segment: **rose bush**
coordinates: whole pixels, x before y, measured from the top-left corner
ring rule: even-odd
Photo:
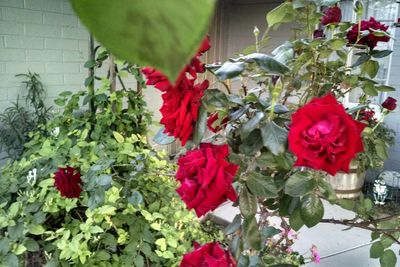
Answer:
[[[365,45],[372,49],[376,46],[378,42],[388,42],[390,39],[389,35],[386,32],[389,27],[376,21],[372,16],[367,22],[367,20],[363,20],[358,24],[353,25],[351,29],[347,33],[347,39],[350,44],[356,44]],[[367,31],[367,34],[363,33]]]
[[[224,250],[221,245],[215,242],[211,242],[213,243],[208,243],[202,246],[196,243],[194,244],[195,250],[191,252],[184,255],[181,263],[179,267],[197,267],[201,266],[216,267],[235,267],[236,264],[229,251]]]
[[[334,7],[330,7],[328,8],[324,11],[324,15],[321,19],[321,24],[323,25],[327,25],[333,23],[338,23],[341,21],[342,17],[341,10],[339,7],[335,6]]]

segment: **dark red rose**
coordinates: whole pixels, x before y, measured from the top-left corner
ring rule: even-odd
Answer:
[[[361,134],[366,124],[355,120],[347,113],[344,108],[335,98],[332,93],[320,98],[315,98],[309,103],[297,110],[293,115],[288,138],[289,144],[289,149],[298,157],[295,166],[304,166],[319,170],[323,170],[334,176],[340,170],[348,173],[350,161],[355,158],[356,154],[363,151],[363,144]]]
[[[189,151],[178,160],[178,170],[176,176],[177,180],[181,183],[177,191],[189,209],[194,209],[198,217],[200,217],[210,211],[215,209],[228,199],[235,202],[237,195],[232,185],[235,175],[238,170],[239,166],[229,162],[225,159],[229,154],[229,149],[228,145],[216,145],[204,143],[197,149]]]
[[[143,68],[142,72],[146,76],[147,80],[146,84],[151,85],[163,92],[162,98],[163,100],[163,104],[160,110],[162,117],[160,123],[165,126],[165,133],[179,139],[184,146],[192,137],[193,128],[196,123],[198,115],[198,111],[204,91],[208,88],[209,82],[206,80],[200,83],[195,83],[197,78],[197,74],[205,72],[204,64],[200,61],[199,57],[210,48],[208,36],[206,37],[200,47],[195,56],[187,66],[182,70],[174,84],[172,84],[168,81],[167,77],[160,72],[148,67]]]
[[[207,126],[209,130],[215,133],[216,133],[222,129],[226,127],[226,123],[229,121],[228,118],[229,117],[225,117],[218,125],[214,125],[214,124],[218,119],[218,113],[214,113],[210,115],[207,121]]]
[[[374,34],[374,30],[379,30],[385,32],[386,32],[389,27],[376,21],[372,16],[368,21],[365,20],[361,21],[361,29],[360,27],[361,32],[367,31],[370,33],[360,38],[361,39],[357,42],[359,26],[358,24],[354,24],[352,28],[347,32],[347,38],[349,43],[351,44],[355,44],[366,45],[372,49],[376,46],[379,41],[382,42],[388,42],[390,39],[390,37],[385,35],[383,36],[377,36]]]
[[[321,19],[321,24],[323,25],[327,25],[333,23],[338,23],[340,22],[342,17],[341,10],[339,7],[335,6],[334,7],[330,7],[328,8],[324,11],[324,15]]]
[[[396,109],[397,105],[397,100],[391,97],[389,97],[382,103],[382,107],[383,107],[388,110],[390,111],[394,111],[392,110]]]
[[[375,114],[375,111],[373,110],[363,110],[360,112],[360,116],[361,120],[368,121],[368,122],[372,120]]]
[[[179,267],[235,267],[236,263],[229,251],[223,249],[219,243],[215,242],[211,242],[206,244],[202,246],[196,243],[194,244],[195,250],[191,252],[184,255]]]
[[[55,186],[63,197],[70,198],[79,198],[80,195],[82,191],[81,185],[82,183],[80,176],[81,177],[80,173],[75,169],[71,167],[67,166],[65,167],[67,168],[59,168],[57,172],[54,175],[54,180],[55,178],[54,184]]]
[[[313,36],[314,39],[320,38],[324,38],[325,37],[324,33],[322,29],[318,29],[314,31]]]

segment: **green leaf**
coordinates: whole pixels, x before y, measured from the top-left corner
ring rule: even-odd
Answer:
[[[160,1],[156,0],[137,1],[127,0],[114,1],[104,0],[94,1],[90,0],[71,0],[73,8],[83,23],[96,38],[103,45],[118,58],[127,60],[131,63],[135,63],[145,66],[152,66],[163,72],[171,81],[175,81],[179,73],[195,54],[208,30],[210,20],[212,16],[215,4],[214,0],[183,1],[179,0]]]
[[[6,237],[2,237],[0,240],[0,253],[4,255],[5,255],[9,252],[10,248],[10,240]]]
[[[210,107],[214,107],[225,108],[229,101],[225,93],[218,89],[207,89],[204,94],[202,101],[206,106],[207,108]]]
[[[87,68],[91,68],[95,66],[96,65],[96,61],[92,59],[89,60],[84,63],[84,67]]]
[[[386,250],[380,258],[380,263],[381,267],[395,267],[397,262],[397,258],[395,253],[391,250]]]
[[[224,81],[222,80],[230,79],[236,77],[242,73],[245,69],[245,63],[243,62],[234,62],[226,61],[216,72],[215,70],[215,75],[217,76],[219,80]]]
[[[241,215],[239,214],[237,214],[234,218],[232,222],[232,223],[229,224],[223,231],[225,235],[229,235],[234,233],[240,228],[241,224]]]
[[[39,246],[38,242],[32,239],[28,239],[27,241],[26,239],[24,246],[25,244],[26,249],[31,252],[33,252],[38,251],[40,247]]]
[[[256,214],[257,206],[257,201],[255,196],[249,192],[246,186],[243,186],[241,189],[239,199],[239,207],[242,215],[246,218],[252,217]]]
[[[314,190],[316,183],[309,173],[297,172],[296,173],[289,177],[290,178],[286,181],[285,188],[285,193],[293,197],[299,197],[307,194]]]
[[[358,66],[369,60],[372,57],[366,53],[362,53],[357,55],[360,55],[356,61],[351,67],[353,68]]]
[[[250,156],[251,156],[257,153],[263,146],[262,138],[261,135],[261,131],[258,129],[253,130],[250,134],[243,142],[239,147],[239,151],[244,154]]]
[[[193,137],[193,141],[196,145],[200,144],[206,131],[207,125],[207,110],[201,105],[198,112],[198,119],[194,128]]]
[[[278,196],[278,190],[276,186],[272,177],[268,177],[256,172],[252,172],[249,176],[247,182],[246,180],[246,184],[249,189],[254,195],[267,198],[274,198]]]
[[[379,86],[374,87],[377,88],[375,89],[381,92],[392,92],[397,90],[394,87],[390,86],[383,85],[379,85]]]
[[[44,230],[43,226],[39,225],[30,225],[28,228],[28,232],[34,235],[40,235],[44,233],[45,232],[45,228]]]
[[[66,102],[66,99],[62,98],[58,98],[54,100],[54,103],[59,106],[64,106]]]
[[[137,191],[134,191],[130,197],[128,198],[128,202],[136,206],[138,206],[143,203],[143,198],[141,194]]]
[[[335,38],[334,39],[330,39],[328,42],[328,45],[332,48],[330,49],[337,50],[338,50],[344,47],[346,43],[346,40],[345,39]]]
[[[306,226],[310,228],[314,226],[320,222],[323,217],[324,213],[324,208],[322,203],[318,196],[314,195],[306,195],[308,196],[304,196],[301,200],[301,207],[300,211],[301,217]]]
[[[17,256],[13,254],[7,254],[3,259],[3,260],[2,264],[4,264],[4,266],[11,267],[19,267],[19,261]]]
[[[92,76],[90,76],[86,78],[84,82],[84,86],[87,87],[93,83],[94,79],[94,77]]]
[[[361,71],[362,73],[366,73],[370,76],[369,77],[373,79],[377,74],[379,69],[379,62],[374,60],[369,60],[365,62],[361,65]]]
[[[268,239],[266,238],[270,238],[282,232],[280,231],[282,230],[280,230],[276,228],[271,226],[268,226],[266,227],[261,230],[261,235],[262,233],[263,238]]]
[[[124,137],[119,133],[115,131],[113,131],[113,135],[115,139],[116,139],[118,143],[123,143],[124,141]]]
[[[259,53],[254,53],[243,57],[241,58],[247,62],[256,62],[257,65],[264,71],[270,74],[275,74],[279,75],[284,74],[289,71],[289,68],[284,64],[278,61],[272,57],[265,54]]]
[[[290,213],[289,219],[290,227],[296,231],[300,230],[300,229],[304,224],[304,223],[301,217],[300,209],[295,209],[292,213],[291,215]]]
[[[261,133],[263,141],[264,146],[270,150],[274,155],[277,155],[284,152],[286,147],[287,141],[288,131],[285,129],[279,126],[274,122],[272,121],[267,121],[261,128]]]
[[[377,154],[380,159],[385,160],[389,157],[386,144],[385,141],[384,141],[380,139],[376,139],[374,143],[375,145],[375,149]]]
[[[242,140],[246,138],[258,125],[260,121],[264,118],[265,114],[263,112],[259,111],[257,111],[252,118],[245,123],[244,123],[240,129],[240,133]]]
[[[378,242],[373,243],[371,247],[370,248],[370,257],[373,258],[379,258],[383,255],[384,251],[384,248],[381,242],[378,241]]]
[[[364,92],[366,94],[370,96],[378,96],[379,93],[376,88],[374,84],[367,81],[363,83],[363,85],[362,89]]]
[[[112,176],[104,174],[101,175],[97,177],[96,178],[96,182],[97,184],[102,186],[106,186],[110,185],[110,184],[112,180]]]
[[[372,50],[370,53],[371,56],[375,58],[382,58],[387,56],[391,54],[394,51],[388,50]]]
[[[295,18],[295,13],[293,7],[290,3],[286,2],[285,2],[267,13],[266,18],[268,26],[269,27],[276,27],[283,23],[285,23],[292,22]]]
[[[248,243],[249,247],[254,249],[256,250],[260,250],[261,248],[261,238],[260,233],[258,227],[257,221],[255,217],[247,219],[245,219],[243,223],[243,225],[244,241]]]
[[[165,126],[162,126],[154,137],[153,136],[153,141],[158,144],[163,145],[167,145],[173,143],[175,140],[176,139],[172,136],[170,136],[165,133],[164,134]]]

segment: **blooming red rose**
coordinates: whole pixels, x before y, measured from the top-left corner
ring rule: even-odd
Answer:
[[[384,42],[388,42],[390,39],[390,37],[386,35],[382,36],[378,36],[374,34],[374,31],[381,31],[386,32],[389,27],[376,21],[372,16],[368,21],[365,20],[361,21],[361,25],[360,32],[369,32],[368,34],[362,37],[357,41],[359,33],[359,25],[355,24],[347,33],[347,38],[349,43],[353,44],[357,44],[366,45],[372,49],[376,46],[379,41]]]
[[[386,108],[387,110],[392,111],[395,109],[396,109],[397,105],[397,100],[391,97],[389,97],[382,103],[382,107]]]
[[[238,170],[239,166],[229,162],[225,159],[229,154],[229,149],[228,145],[215,145],[207,143],[202,143],[199,149],[189,151],[178,160],[178,170],[176,176],[177,180],[181,183],[177,191],[189,209],[194,209],[198,217],[199,217],[216,208],[228,199],[235,202],[237,195],[232,185],[235,175]]]
[[[347,114],[344,108],[335,98],[332,93],[320,98],[315,98],[309,103],[300,108],[293,114],[288,138],[289,144],[289,149],[298,157],[295,166],[304,166],[319,170],[323,170],[334,176],[340,170],[348,173],[350,161],[355,157],[357,153],[363,151],[363,144],[361,134],[366,124],[357,121]]]
[[[182,260],[179,267],[235,267],[236,263],[231,255],[229,251],[223,249],[219,243],[215,242],[211,242],[206,244],[202,246],[196,243],[194,244],[195,250],[191,252],[184,255]]]
[[[335,6],[334,7],[330,7],[328,8],[324,11],[324,15],[321,19],[321,24],[324,25],[330,24],[333,23],[338,23],[340,22],[342,17],[341,10],[339,7]]]
[[[146,84],[151,85],[163,92],[162,98],[163,100],[163,104],[160,110],[162,117],[160,123],[165,126],[164,132],[179,139],[184,146],[188,140],[192,138],[192,132],[197,120],[199,107],[201,103],[200,101],[205,91],[209,86],[209,82],[206,80],[200,83],[195,83],[197,78],[197,74],[205,72],[204,64],[200,61],[199,57],[210,48],[208,36],[206,37],[197,52],[195,56],[187,66],[182,70],[174,84],[170,83],[165,75],[160,72],[148,67],[143,68],[142,72],[146,76],[147,80]]]
[[[75,169],[71,167],[67,166],[65,167],[67,168],[59,168],[57,172],[54,175],[54,180],[55,178],[54,184],[55,186],[63,197],[70,198],[79,198],[80,194],[82,190],[81,186],[82,182],[80,177],[81,177],[80,173]]]
[[[224,118],[219,125],[214,125],[214,124],[218,119],[218,113],[214,113],[210,115],[207,121],[207,126],[209,130],[215,133],[221,130],[221,129],[226,127],[226,123],[229,121],[227,116]]]

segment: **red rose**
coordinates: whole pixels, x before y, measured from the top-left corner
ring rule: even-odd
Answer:
[[[55,182],[54,183],[55,186],[63,197],[70,198],[79,198],[80,194],[82,190],[81,186],[82,182],[80,177],[81,177],[80,173],[75,169],[71,167],[67,166],[65,167],[67,168],[59,168],[58,170],[54,175]]]
[[[199,149],[189,151],[178,160],[178,169],[176,177],[181,184],[177,191],[189,209],[194,209],[198,217],[199,217],[216,208],[228,199],[235,202],[237,195],[232,185],[234,178],[239,166],[228,162],[225,158],[229,155],[229,149],[228,145],[217,145],[202,143]]]
[[[361,29],[360,27],[361,32],[366,31],[370,33],[365,36],[364,36],[357,41],[358,36],[359,26],[358,24],[353,25],[353,27],[348,31],[347,36],[348,42],[352,44],[357,44],[366,45],[372,49],[376,46],[379,41],[384,42],[388,42],[390,39],[390,37],[385,35],[386,36],[377,36],[374,34],[374,30],[379,30],[385,32],[386,32],[389,27],[376,21],[372,16],[369,20],[370,21],[364,21],[366,20],[361,21]]]
[[[383,107],[388,110],[391,111],[395,110],[397,106],[397,100],[391,97],[389,97],[382,103],[382,107]]]
[[[214,124],[218,119],[218,113],[214,113],[210,115],[207,121],[207,126],[209,130],[215,133],[221,130],[221,129],[226,127],[226,123],[229,121],[227,117],[224,118],[220,124],[221,125],[214,125]]]
[[[375,111],[373,110],[363,110],[360,112],[361,120],[367,121],[371,121],[373,118],[375,114]]]
[[[210,48],[208,36],[206,37],[200,47],[196,55],[191,61],[192,62],[182,70],[174,84],[172,84],[168,81],[167,77],[160,72],[148,67],[143,68],[142,72],[146,76],[147,80],[146,84],[151,85],[163,92],[163,104],[160,110],[162,117],[160,123],[166,127],[164,132],[181,140],[182,145],[185,145],[188,140],[192,138],[193,127],[195,126],[198,115],[198,111],[204,91],[208,88],[209,84],[207,80],[196,84],[197,74],[205,72],[204,64],[200,61],[199,57]]]
[[[330,7],[328,8],[324,11],[324,15],[321,19],[321,24],[323,25],[327,25],[333,23],[338,23],[340,22],[342,17],[341,10],[339,7],[335,6],[334,7]]]
[[[191,252],[184,255],[182,260],[179,267],[235,267],[236,265],[234,260],[229,251],[223,249],[219,243],[215,242],[211,242],[206,244],[202,246],[196,243],[194,244],[195,250]]]
[[[309,103],[300,108],[293,115],[288,138],[289,144],[289,149],[298,157],[295,166],[304,166],[319,170],[323,170],[334,176],[340,170],[348,173],[350,161],[355,157],[357,153],[363,151],[363,144],[361,134],[366,124],[357,121],[347,114],[344,108],[335,98],[332,94],[329,94],[321,98],[315,98]]]
[[[313,36],[314,39],[320,38],[324,38],[325,37],[324,33],[322,29],[318,29],[314,31]]]

